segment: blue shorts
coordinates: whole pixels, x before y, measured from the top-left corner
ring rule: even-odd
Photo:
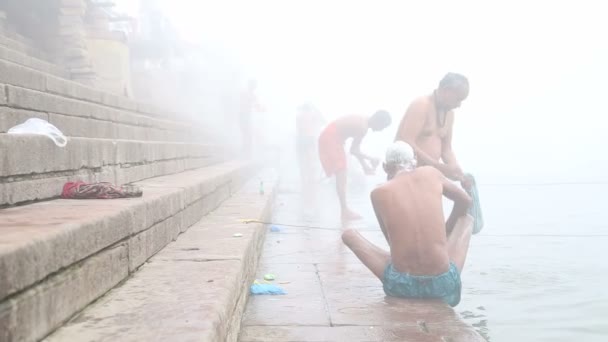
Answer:
[[[461,282],[460,275],[457,268],[454,263],[450,262],[449,270],[443,274],[432,276],[416,276],[398,272],[391,263],[385,268],[383,285],[384,291],[389,296],[420,299],[425,298],[436,298],[441,299],[452,307],[456,306],[460,302],[461,292]]]

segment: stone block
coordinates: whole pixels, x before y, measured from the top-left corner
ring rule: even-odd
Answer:
[[[36,174],[52,172],[79,170],[83,168],[93,168],[116,163],[116,149],[113,141],[102,139],[76,138],[69,138],[67,145],[63,147],[58,147],[48,137],[36,135],[11,135],[5,134],[0,136],[0,150],[11,151],[27,151],[23,153],[9,153],[5,154],[0,172],[0,177]]]
[[[117,96],[117,103],[119,108],[125,109],[129,111],[134,112],[137,110],[137,106],[136,102],[127,97],[123,96]]]
[[[144,229],[150,227],[168,219],[168,218],[185,209],[187,205],[184,200],[184,191],[180,189],[168,187],[156,188],[146,188],[150,196],[144,199],[146,210]],[[146,183],[137,183],[135,184],[142,185]]]
[[[17,341],[36,341],[40,340],[57,328],[74,314],[115,286],[128,275],[128,254],[126,245],[122,244],[102,252],[80,263],[69,268],[11,299],[0,304],[0,340],[8,342]]]
[[[115,170],[116,182],[119,184],[127,184],[140,181],[146,179],[153,177],[152,171],[150,167],[146,165],[136,165],[127,167],[123,166],[116,166]]]
[[[45,84],[46,80],[44,74],[11,62],[0,60],[0,83],[15,85],[26,88],[44,91],[45,89]]]
[[[117,154],[116,164],[126,164],[139,163],[144,161],[143,155],[146,144],[142,141],[116,140]]]
[[[122,139],[127,139],[138,140],[142,141],[147,140],[146,138],[147,136],[146,129],[142,127],[138,127],[124,124],[119,124],[117,127],[117,135]]]
[[[226,341],[221,335],[225,323],[229,318],[231,303],[236,300],[242,276],[235,274],[240,268],[240,261],[226,260],[207,262],[184,260],[183,261],[147,263],[117,291],[113,291],[100,300],[99,304],[88,308],[71,322],[49,337],[45,342],[76,341],[88,340],[93,341],[105,340],[115,341]],[[124,319],[126,311],[130,314],[128,319]]]
[[[90,111],[87,103],[33,90],[7,85],[8,95],[8,105],[19,108],[70,115],[85,117],[90,117]]]
[[[72,139],[76,141],[81,141],[86,145],[86,149],[88,157],[88,161],[87,168],[96,168],[108,165],[116,165],[117,147],[116,142],[112,140],[100,139],[78,138]]]
[[[84,136],[96,137],[96,134],[92,130],[91,119],[64,115],[51,113],[49,115],[49,122],[55,126],[64,133],[64,135],[72,137],[86,137]]]
[[[117,128],[115,124],[109,121],[103,121],[86,118],[50,113],[49,116],[49,122],[51,123],[61,130],[66,136],[75,137],[101,138],[106,139],[113,139],[117,138]]]
[[[128,240],[129,252],[129,268],[130,272],[133,272],[147,260],[163,248],[172,241],[174,241],[182,230],[182,215],[177,214],[165,220],[156,224],[150,228],[137,234]]]
[[[117,122],[130,125],[134,125],[134,126],[139,124],[139,118],[132,112],[127,111],[119,109],[112,109],[116,112],[116,116],[115,118]]]
[[[11,128],[26,121],[27,119],[34,118],[39,118],[45,120],[50,120],[47,113],[24,110],[7,107],[0,107],[0,133],[5,133]],[[0,100],[2,97],[3,93],[0,87]]]
[[[28,175],[34,173],[41,173],[57,171],[74,170],[87,166],[88,158],[86,154],[86,145],[70,140],[65,147],[58,147],[48,137],[36,135],[0,135],[0,151],[12,151],[4,155],[4,163],[0,171],[0,177],[14,176],[19,175]]]
[[[129,236],[131,227],[142,224],[133,220],[144,218],[136,211],[145,211],[145,205],[141,199],[119,199],[110,201],[104,200],[72,201],[68,200],[58,200],[38,203],[22,207],[3,209],[3,219],[0,223],[0,228],[3,232],[2,245],[12,247],[0,249],[0,274],[12,275],[8,277],[0,277],[0,299],[24,289],[54,273],[79,261]]]
[[[75,82],[52,76],[48,76],[46,82],[46,89],[48,92],[73,98],[83,100],[94,102],[98,103],[101,102],[101,93],[91,88],[87,87]]]
[[[78,5],[79,6],[71,7],[60,7],[59,10],[59,14],[63,16],[83,16],[86,12],[86,7],[85,7]]]
[[[151,173],[154,177],[158,177],[158,176],[175,174],[184,171],[184,164],[183,160],[173,160],[171,161],[160,161],[149,164],[149,166],[151,169]]]
[[[86,10],[86,2],[83,0],[60,0],[59,5],[60,8],[85,8]]]
[[[55,177],[36,179],[30,179],[21,181],[17,181],[3,184],[6,197],[1,204],[4,205],[14,205],[30,201],[39,200],[44,200],[56,197],[61,194],[63,185],[70,179],[67,176],[63,177]],[[79,177],[71,177],[75,179]]]
[[[103,104],[111,107],[120,108],[119,101],[119,96],[113,94],[107,93],[103,93],[102,96],[102,102]]]

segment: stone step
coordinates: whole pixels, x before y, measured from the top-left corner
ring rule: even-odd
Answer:
[[[16,49],[17,45],[13,44],[15,42],[9,38],[0,35],[0,59],[12,62],[20,65],[29,68],[48,74],[64,78],[69,78],[70,76],[69,72],[65,69],[56,64],[51,63],[45,60],[38,58],[30,53],[26,53],[26,49]]]
[[[254,165],[235,161],[169,176],[159,177],[137,183],[143,187],[144,195],[140,198],[105,200],[56,200],[0,210],[0,300],[0,341],[38,341],[59,327],[72,316],[132,274],[151,257],[238,190],[254,170]],[[225,253],[231,250],[215,242],[215,248]],[[229,211],[232,216],[243,208],[232,206]],[[189,274],[176,274],[185,279]],[[217,286],[227,285],[218,280]]]
[[[4,84],[44,93],[47,95],[51,94],[68,99],[77,100],[124,111],[143,115],[154,118],[168,119],[174,121],[180,117],[176,114],[166,109],[159,108],[153,105],[136,101],[126,97],[108,93],[82,84],[35,69],[24,66],[9,60],[4,60],[0,57],[0,84]],[[49,96],[45,97],[35,92],[34,91],[33,95],[44,97],[43,101],[48,101]],[[40,111],[54,112],[54,111],[43,107]],[[70,102],[71,106],[79,102]],[[20,108],[37,109],[26,107],[18,107]],[[6,105],[5,102],[0,102],[0,104]],[[20,102],[15,105],[22,105]],[[68,114],[60,112],[58,114]],[[80,115],[89,115],[85,113]]]
[[[188,122],[158,118],[139,113],[57,95],[44,91],[34,90],[17,86],[0,84],[0,132],[5,132],[15,125],[23,122],[29,118],[35,117],[50,121],[68,136],[80,136],[106,138],[116,138],[146,140],[193,141],[200,140],[204,129],[195,122]],[[0,75],[2,75],[1,64],[0,60]]]
[[[35,135],[0,134],[0,151],[4,151],[0,160],[0,206],[14,205],[26,202],[54,198],[61,194],[63,184],[68,181],[80,180],[89,182],[104,181],[120,184],[124,184],[149,178],[178,173],[183,171],[211,165],[227,159],[226,154],[220,147],[208,144],[97,139],[89,138],[69,138],[66,147],[57,147],[48,137]]]
[[[124,283],[76,316],[68,323],[44,341],[237,341],[240,323],[261,250],[266,230],[265,225],[238,223],[237,218],[251,218],[263,220],[269,216],[272,198],[271,191],[262,197],[259,192],[257,179],[248,183],[245,187],[152,258]],[[264,175],[265,184],[273,184],[274,177]],[[236,238],[233,234],[243,234]]]

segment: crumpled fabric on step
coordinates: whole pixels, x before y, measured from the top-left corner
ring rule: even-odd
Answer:
[[[88,183],[80,181],[68,182],[64,185],[61,197],[65,199],[111,199],[122,198],[141,197],[143,193],[142,189],[133,185],[129,185],[117,186],[108,182]]]

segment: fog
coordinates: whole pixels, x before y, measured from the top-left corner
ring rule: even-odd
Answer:
[[[456,113],[454,146],[463,168],[477,175],[481,183],[608,182],[608,161],[603,149],[608,146],[604,130],[606,109],[602,95],[608,75],[608,41],[605,37],[608,27],[600,1],[511,1],[507,2],[447,1],[404,2],[400,1],[208,1],[171,0],[158,2],[185,40],[200,43],[231,60],[238,61],[239,74],[244,82],[251,77],[259,80],[258,96],[268,111],[257,116],[274,142],[290,141],[297,104],[311,100],[329,119],[348,114],[369,114],[380,108],[389,110],[393,116],[393,125],[385,132],[370,135],[363,147],[379,156],[394,136],[397,125],[409,103],[414,97],[430,93],[444,74],[449,71],[463,73],[470,79],[471,94]],[[137,1],[118,1],[121,9],[136,11]],[[227,135],[233,134],[238,129],[220,120]],[[202,115],[217,115],[211,111]]]

